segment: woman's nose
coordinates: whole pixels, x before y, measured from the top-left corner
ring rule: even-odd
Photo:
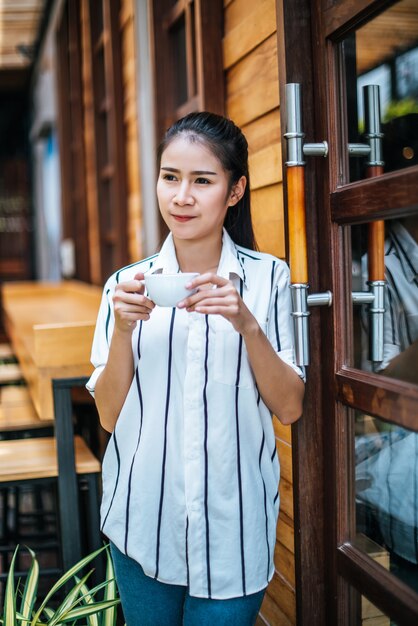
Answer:
[[[183,181],[177,189],[176,193],[173,199],[175,203],[182,205],[193,204],[193,198],[191,194],[190,186],[187,181]]]

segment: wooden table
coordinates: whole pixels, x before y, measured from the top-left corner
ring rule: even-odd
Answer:
[[[2,287],[2,296],[5,327],[22,370],[24,377],[28,384],[32,399],[40,419],[50,420],[54,417],[52,387],[52,378],[67,378],[77,376],[89,376],[92,370],[90,355],[92,341],[102,290],[98,287],[75,281],[64,281],[59,283],[39,282],[5,282]]]

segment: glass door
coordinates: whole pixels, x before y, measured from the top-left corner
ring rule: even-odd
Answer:
[[[356,0],[297,0],[291,6],[284,0],[280,9],[286,53],[285,82],[299,82],[305,95],[303,121],[306,141],[328,141],[329,151],[327,158],[306,156],[307,226],[310,291],[332,290],[333,303],[329,310],[311,310],[311,351],[305,416],[295,427],[296,509],[299,530],[296,554],[299,564],[298,624],[381,625],[418,624],[418,109],[418,4],[416,0],[392,2]],[[298,46],[292,32],[302,40],[304,28],[311,45],[294,60],[288,60]],[[317,607],[308,597],[317,594]],[[312,551],[320,562],[314,562]]]

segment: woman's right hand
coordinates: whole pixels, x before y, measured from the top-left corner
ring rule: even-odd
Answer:
[[[137,320],[148,320],[152,311],[156,304],[144,295],[145,287],[143,282],[144,277],[144,273],[137,273],[132,280],[117,284],[115,290],[113,297],[114,312],[115,318],[115,325],[118,330],[132,332],[136,326]]]

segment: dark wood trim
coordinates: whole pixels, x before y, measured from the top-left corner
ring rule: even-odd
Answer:
[[[152,5],[153,45],[153,58],[155,82],[156,126],[157,146],[166,129],[185,111],[198,110],[208,110],[220,114],[224,113],[225,95],[222,49],[223,25],[223,0],[194,0],[194,25],[191,19],[186,19],[186,10],[191,12],[191,2],[178,2],[173,6],[171,0],[153,0]],[[176,107],[174,95],[175,91],[174,74],[172,67],[173,54],[170,48],[169,28],[184,15],[186,28],[192,25],[195,29],[196,65],[196,94],[189,93],[187,101]],[[192,37],[186,32],[187,47],[190,52]],[[192,87],[194,81],[189,77],[188,86]]]
[[[58,121],[61,173],[61,197],[62,207],[63,237],[72,239],[75,247],[76,265],[75,277],[86,282],[90,282],[90,260],[88,240],[88,227],[83,132],[84,126],[82,92],[81,43],[80,0],[65,3],[56,34],[58,57],[57,72],[59,112]]]
[[[129,261],[128,251],[127,184],[125,145],[126,137],[124,119],[124,92],[122,72],[121,38],[120,23],[120,0],[110,0],[104,2],[104,28],[108,30],[110,35],[109,45],[105,50],[105,58],[107,91],[110,102],[108,138],[114,179],[114,204],[112,208],[115,219],[114,235],[115,239],[115,252],[114,257],[115,269],[126,265]]]
[[[367,598],[400,626],[410,626],[416,622],[418,611],[418,595],[409,587],[403,583],[387,570],[350,543],[345,543],[337,549],[337,559],[340,572],[352,581],[353,586],[361,593],[367,592]]]
[[[346,33],[356,27],[358,24],[392,4],[394,0],[380,0],[380,2],[372,2],[369,0],[351,0],[348,2],[341,0],[335,3],[323,12],[324,26],[324,36],[333,38],[334,40],[341,37]]]
[[[335,190],[331,195],[332,220],[341,224],[357,224],[377,219],[394,218],[394,206],[397,211],[396,216],[403,216],[417,212],[418,204],[418,165],[406,169],[384,174],[378,177],[354,182]]]
[[[223,31],[223,0],[195,0],[196,39],[197,59],[197,85],[200,98],[200,106],[202,110],[207,110],[219,114],[223,114],[225,109],[225,77],[223,67],[223,49],[222,45]]]
[[[292,453],[293,473],[296,588],[296,613],[298,626],[324,626],[326,620],[327,604],[334,604],[327,593],[325,582],[326,571],[324,513],[324,444],[323,435],[326,416],[323,407],[321,391],[321,367],[333,370],[332,350],[320,366],[319,361],[321,353],[320,340],[323,318],[328,320],[333,311],[316,309],[311,312],[310,327],[311,364],[308,368],[305,405],[309,409],[292,428]],[[311,10],[315,10],[310,0],[277,0],[277,38],[281,105],[280,109],[282,133],[285,132],[286,119],[285,100],[285,83],[298,81],[302,86],[303,112],[303,127],[309,134],[309,142],[316,139],[311,135],[317,127],[316,120],[318,115],[320,128],[326,123],[324,115],[316,106],[314,67],[305,61],[312,58]],[[317,174],[327,179],[327,161],[310,160],[305,172],[306,189],[308,189],[306,218],[307,222],[309,280],[313,291],[328,288],[328,270],[321,276],[318,271],[319,245],[320,241],[317,206],[318,201],[316,178]],[[283,179],[285,214],[285,225],[287,225],[287,197],[286,174],[284,169]],[[331,248],[330,241],[322,241],[320,247],[327,258]],[[286,142],[282,139],[283,164],[286,160]],[[325,262],[324,266],[331,268],[331,263]],[[330,448],[332,456],[334,448]]]
[[[346,405],[382,419],[390,421],[410,429],[416,429],[418,413],[418,386],[389,378],[380,375],[349,368],[344,368],[336,374],[337,391],[339,400]]]
[[[222,47],[224,6],[222,0],[180,0],[175,4],[170,0],[154,0],[148,4],[150,8],[151,40],[151,61],[154,80],[155,124],[156,145],[158,146],[166,130],[176,120],[193,111],[206,110],[223,114],[225,105],[225,77],[223,69]],[[184,14],[186,27],[187,81],[188,91],[187,100],[179,105],[175,100],[175,73],[173,69],[173,60],[174,56],[169,31]],[[159,214],[159,226],[161,241],[166,236],[167,227]],[[191,61],[190,56],[195,47],[195,58]],[[194,35],[190,31],[190,27],[194,27]],[[190,10],[193,1],[194,11]]]
[[[95,154],[94,173],[96,184],[99,212],[100,270],[103,281],[118,268],[127,265],[129,261],[128,242],[127,174],[125,144],[126,137],[124,117],[124,94],[121,40],[120,0],[89,0],[89,36],[91,41],[89,62],[92,69],[92,94],[94,114],[94,128]]]

